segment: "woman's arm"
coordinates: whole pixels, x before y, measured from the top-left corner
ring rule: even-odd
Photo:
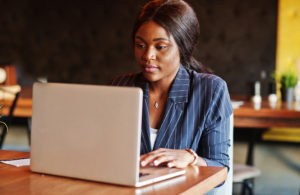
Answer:
[[[214,86],[213,93],[209,108],[207,114],[204,129],[202,133],[197,152],[206,162],[208,166],[229,166],[229,158],[228,149],[230,145],[230,116],[232,113],[232,109],[229,95],[225,81],[219,80],[218,84]]]

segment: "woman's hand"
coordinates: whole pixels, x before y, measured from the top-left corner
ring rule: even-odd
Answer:
[[[191,153],[183,149],[184,150],[177,149],[173,149],[159,148],[159,149],[143,155],[141,156],[140,161],[141,166],[144,167],[153,164],[154,166],[158,166],[164,164],[165,164],[169,167],[185,168],[193,162],[195,158]],[[202,158],[198,157],[196,165],[205,166],[206,166],[206,163]],[[203,160],[204,161],[204,165],[203,162]]]

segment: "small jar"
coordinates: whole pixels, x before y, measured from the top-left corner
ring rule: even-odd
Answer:
[[[269,106],[273,109],[275,109],[277,104],[278,98],[276,94],[269,94],[268,98]]]
[[[260,95],[256,95],[252,97],[252,100],[254,107],[255,110],[259,110],[261,107],[261,105],[262,99]]]
[[[274,82],[270,82],[269,85],[269,94],[268,98],[269,106],[273,109],[275,109],[277,105],[278,97],[276,93],[276,83]]]
[[[261,86],[259,81],[256,81],[254,85],[254,97],[253,95],[252,100],[254,107],[255,110],[259,110],[261,107],[262,98],[260,94],[262,93],[260,93],[261,91]]]

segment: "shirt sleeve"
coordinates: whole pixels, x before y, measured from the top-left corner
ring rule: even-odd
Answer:
[[[208,166],[225,166],[229,168],[229,158],[228,149],[230,145],[230,116],[233,111],[231,106],[230,99],[226,83],[223,80],[219,79],[214,86],[211,86],[212,92],[208,93],[207,102],[209,102],[207,105],[207,115],[205,120],[204,130],[201,136],[198,148],[198,153],[206,162]]]

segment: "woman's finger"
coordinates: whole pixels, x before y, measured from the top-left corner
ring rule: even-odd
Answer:
[[[169,167],[173,167],[182,168],[186,167],[192,162],[194,157],[188,152],[185,150],[177,150],[161,148],[146,154],[142,155],[140,160],[141,164],[142,167],[147,166],[152,164],[155,166],[159,166],[163,164],[165,164]]]
[[[165,155],[166,151],[165,149],[158,149],[156,150],[151,152],[143,155],[140,158],[140,163],[142,167],[147,166],[151,164],[154,164],[154,160],[161,156]],[[156,162],[156,164],[162,164],[157,162]]]
[[[169,162],[167,165],[168,167],[173,168],[173,167],[180,168],[184,168],[188,166],[190,164],[188,162],[180,160],[176,160]]]
[[[159,157],[160,153],[156,153],[150,152],[152,153],[149,153],[145,155],[144,154],[142,158],[141,156],[140,163],[142,167],[150,165],[157,157],[158,155]]]
[[[154,166],[158,166],[165,163],[169,163],[170,161],[174,160],[174,156],[169,154],[170,153],[162,153],[164,154],[160,153],[162,154],[156,158],[155,158],[153,162]]]

